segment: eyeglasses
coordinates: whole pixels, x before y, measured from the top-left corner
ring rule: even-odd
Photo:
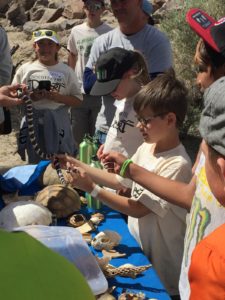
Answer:
[[[153,116],[147,118],[139,117],[141,116],[136,116],[136,117],[138,121],[139,122],[144,126],[146,126],[150,123],[156,118],[160,116],[166,115],[168,113],[166,112],[158,114],[157,114]]]
[[[39,31],[34,31],[32,35],[35,39],[36,38],[42,36],[47,36],[49,37],[53,36],[57,37],[57,35],[55,31],[49,30],[37,30]]]

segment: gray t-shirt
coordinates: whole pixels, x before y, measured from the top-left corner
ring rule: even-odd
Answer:
[[[12,66],[12,62],[10,52],[8,40],[7,35],[4,29],[0,26],[0,87],[4,85],[9,84],[11,79]],[[0,125],[3,121],[4,123],[4,114],[3,109],[4,108],[0,107]]]
[[[145,58],[148,66],[149,73],[158,73],[163,72],[172,66],[172,53],[170,43],[166,35],[153,26],[146,24],[143,29],[136,33],[128,36],[122,33],[118,27],[111,31],[100,36],[94,41],[88,61],[86,67],[93,69],[97,60],[99,56],[110,48],[119,47],[130,50],[137,50],[141,52]],[[112,108],[112,105],[108,106],[109,100],[114,101],[111,96],[107,96],[107,107],[105,104],[105,97],[102,97],[102,107],[97,119],[96,124],[96,129],[98,130],[102,127],[109,127],[112,119],[115,113],[115,108]]]

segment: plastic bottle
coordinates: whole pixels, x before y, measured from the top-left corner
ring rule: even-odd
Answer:
[[[97,210],[101,208],[101,201],[97,199],[92,197],[90,194],[86,193],[87,204],[89,209],[93,210]],[[102,167],[97,157],[97,156],[93,155],[95,156],[92,156],[91,162],[90,166],[95,168],[99,168],[102,169]]]

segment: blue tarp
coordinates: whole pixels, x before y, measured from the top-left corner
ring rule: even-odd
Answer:
[[[117,249],[121,253],[126,253],[126,257],[114,258],[110,263],[116,266],[119,266],[123,264],[128,263],[138,266],[145,265],[150,263],[146,256],[143,253],[140,247],[136,241],[131,235],[129,231],[126,223],[120,213],[112,210],[107,207],[103,206],[100,211],[104,214],[105,220],[98,226],[97,231],[108,230],[116,230],[122,237],[121,242]],[[31,165],[16,167],[11,169],[0,178],[1,189],[5,191],[12,192],[19,191],[19,195],[32,195],[41,189],[38,179],[50,162],[51,161],[42,161],[37,165]],[[113,294],[117,297],[125,290],[131,290],[137,292],[143,292],[146,296],[146,298],[152,298],[160,300],[169,300],[170,298],[155,272],[154,268],[150,268],[142,274],[133,279],[130,278],[118,277],[108,280],[110,286],[116,286],[116,289]],[[58,220],[58,225],[66,225],[66,219]],[[92,252],[96,255],[102,256],[102,253],[91,248]],[[80,211],[86,215],[90,214],[89,210],[86,208]],[[96,231],[93,235],[97,233]]]
[[[34,194],[41,189],[41,187],[39,183],[39,177],[43,172],[46,168],[50,162],[51,161],[42,161],[37,165],[30,165],[20,166],[12,168],[2,176],[1,174],[0,177],[0,187],[3,192],[7,192],[12,193],[19,191],[19,195],[32,195]]]

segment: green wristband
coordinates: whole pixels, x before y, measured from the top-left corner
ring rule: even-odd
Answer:
[[[132,163],[134,162],[130,159],[128,159],[124,161],[121,167],[120,174],[121,177],[124,177],[127,169],[130,163]]]

